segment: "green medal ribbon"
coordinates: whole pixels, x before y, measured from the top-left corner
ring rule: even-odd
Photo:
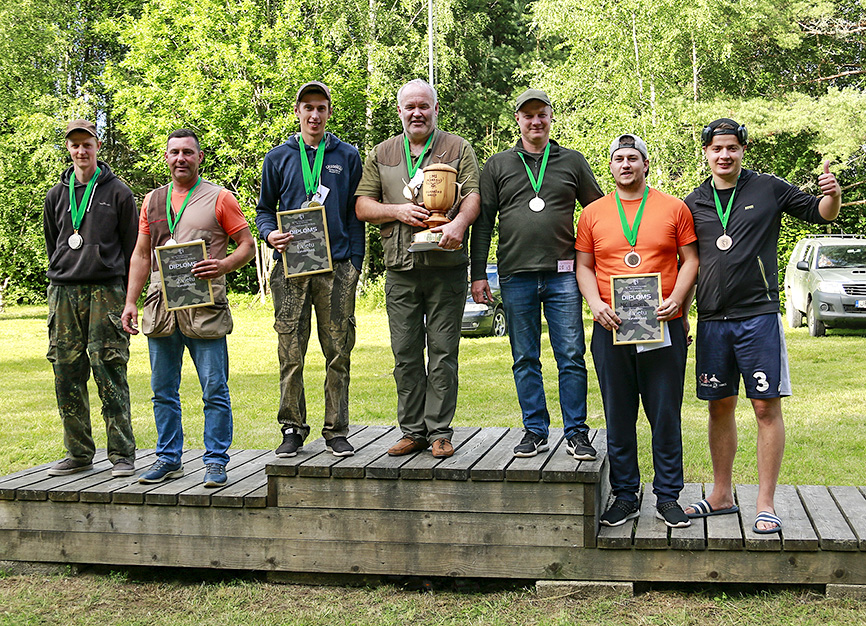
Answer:
[[[615,198],[620,218],[623,234],[633,249],[635,247],[638,231],[650,187],[646,185],[641,203],[635,217],[633,225],[629,226],[622,204],[617,191],[615,193]]]
[[[715,185],[714,181],[712,181],[712,185],[715,204],[717,209],[717,212],[723,227],[723,230],[726,234],[726,228],[734,201],[734,199],[736,192],[736,184],[735,186],[725,210],[723,211],[721,204]]]
[[[530,181],[531,185],[537,196],[539,194],[542,184],[549,156],[551,144],[548,142],[544,152],[537,180],[533,175],[522,153],[518,152],[518,155],[523,162]]]
[[[302,137],[299,142],[300,159],[306,194],[308,199],[317,191],[320,183],[326,143],[324,136],[320,141],[318,145],[312,170],[310,166],[309,160],[305,152],[305,144]]]
[[[177,214],[176,218],[172,219],[171,214],[171,199],[173,187],[173,182],[169,184],[168,194],[166,200],[166,216],[171,236],[173,237],[176,226],[180,219],[190,199],[192,194],[201,181],[201,177],[199,177],[194,185],[187,194],[180,210]]]
[[[432,142],[435,133],[431,132],[430,136],[416,162],[413,163],[412,156],[411,156],[409,139],[404,134],[404,146],[407,165],[410,180],[414,177],[424,157]]]
[[[101,169],[97,167],[93,175],[87,184],[80,205],[76,203],[74,187],[75,183],[75,175],[70,176],[69,185],[70,210],[73,229],[76,233],[79,230],[84,214],[89,206],[91,200],[91,196],[97,180],[101,173]]]

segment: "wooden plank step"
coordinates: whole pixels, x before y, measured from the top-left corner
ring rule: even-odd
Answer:
[[[188,462],[184,461],[184,476],[179,478],[166,480],[147,492],[144,497],[144,503],[149,505],[174,506],[178,505],[178,496],[182,491],[200,485],[203,478],[205,466],[203,458],[204,450],[199,450],[200,456]]]
[[[44,501],[48,499],[48,495],[51,489],[76,481],[83,477],[94,478],[101,482],[113,479],[110,472],[113,464],[106,458],[94,463],[92,468],[83,472],[62,476],[49,477],[44,480],[17,488],[16,500]]]
[[[680,550],[698,551],[706,549],[705,526],[705,520],[701,518],[691,519],[691,526],[683,528],[670,529],[670,548]],[[683,508],[694,502],[699,501],[702,497],[702,485],[698,483],[686,483],[680,493],[679,502]]]
[[[232,452],[227,471],[229,484],[237,479],[241,479],[261,470],[261,480],[266,481],[263,471],[264,463],[256,463],[257,460],[265,456],[270,457],[274,453],[269,450],[242,450]],[[203,482],[204,474],[198,473],[199,482],[192,487],[177,493],[177,504],[181,506],[210,506],[214,495],[228,487],[209,488],[204,486]]]
[[[332,468],[331,473],[332,478],[364,478],[367,465],[379,458],[387,455],[387,450],[397,442],[401,435],[401,431],[393,426],[380,425],[368,427],[367,436],[379,435],[362,448],[357,450],[354,456],[346,458]]]
[[[342,461],[345,457],[338,457],[334,455],[328,450],[325,444],[321,452],[312,456],[306,458],[299,464],[297,469],[298,475],[303,476],[327,478],[331,476],[331,470],[334,465]],[[350,425],[348,437],[353,446],[360,448],[369,443],[369,439],[363,436],[368,427],[361,425]],[[372,431],[370,435],[376,438],[376,431]]]
[[[415,456],[412,460],[405,464],[400,469],[400,478],[408,480],[433,480],[435,473],[435,468],[446,460],[434,458],[431,454],[421,454]],[[482,429],[478,427],[456,427],[454,431],[451,441],[455,451],[454,456],[465,454],[465,445]]]
[[[613,527],[600,525],[598,533],[596,547],[606,549],[628,549],[632,548],[634,530],[636,523],[633,519],[619,526]],[[615,499],[612,493],[607,502],[601,507],[603,512],[607,510],[613,503]]]
[[[247,463],[238,470],[232,472],[229,476],[229,484],[225,487],[217,490],[211,497],[211,506],[239,508],[245,506],[244,497],[263,487],[267,496],[267,477],[265,473],[265,464],[274,459],[272,450],[265,450],[262,455]]]
[[[425,450],[405,455],[399,456],[391,456],[386,453],[378,456],[370,461],[364,468],[364,476],[369,479],[396,480],[400,478],[400,469],[407,463],[411,461],[416,457],[423,455],[430,455],[429,447]],[[391,445],[395,444],[398,439],[389,444]]]
[[[606,460],[607,452],[606,430],[602,429],[597,430],[591,429],[589,433],[589,438],[597,453],[595,461],[577,461],[562,452],[551,457],[549,461],[543,468],[541,474],[541,480],[548,482],[598,482],[602,467]],[[562,444],[564,452],[565,441]]]
[[[38,474],[47,470],[60,460],[46,463],[33,467],[24,469],[17,472],[0,477],[0,487],[2,487],[3,483],[25,477],[31,474]],[[14,499],[14,495],[13,498],[8,499]]]
[[[656,517],[656,497],[652,490],[652,484],[644,484],[643,495],[640,506],[640,515],[637,521],[634,537],[634,548],[639,549],[663,549],[668,547],[668,529],[664,522]]]
[[[505,477],[505,470],[514,459],[513,449],[522,439],[524,435],[523,429],[513,428],[483,455],[470,469],[470,478],[474,481],[503,481]]]
[[[506,427],[486,427],[462,446],[461,453],[443,461],[434,468],[434,477],[439,480],[465,481],[470,479],[470,471],[474,464],[501,440],[510,430]]]
[[[841,510],[844,517],[858,538],[860,550],[866,550],[866,498],[862,492],[855,487],[847,486],[835,486],[828,489]]]
[[[711,516],[706,518],[707,548],[711,550],[723,550],[727,551],[744,549],[744,542],[743,531],[740,520],[741,512],[739,513]],[[707,482],[704,486],[705,496],[709,496],[713,489],[713,484]],[[734,502],[739,505],[737,498],[738,494],[734,492]]]
[[[324,439],[320,438],[310,442],[304,442],[303,446],[298,451],[296,456],[287,458],[275,457],[266,467],[266,474],[270,475],[289,476],[297,476],[298,468],[304,462],[321,453],[325,450],[325,444]]]
[[[787,551],[814,551],[819,549],[818,537],[812,525],[794,486],[790,485],[778,485],[775,494],[775,509],[783,524],[782,538],[783,542],[783,549]]]
[[[572,462],[576,467],[579,462],[574,460],[571,456],[566,454],[563,429],[559,428],[552,428],[549,432],[549,449],[532,457],[514,457],[505,471],[505,481],[537,482],[541,480],[541,472],[543,467],[554,458],[559,458],[565,456],[566,460]]]
[[[144,504],[146,494],[153,490],[158,488],[165,483],[147,484],[141,484],[136,481],[112,492],[112,502],[122,504]],[[198,461],[199,465],[202,465],[200,459],[204,452],[203,450],[187,450],[182,455],[181,461],[184,465],[186,471],[186,464]],[[87,491],[81,491],[81,501],[86,501],[86,495]]]
[[[54,477],[47,475],[47,470],[57,462],[53,462],[36,467],[33,472],[23,471],[9,476],[7,480],[0,484],[0,499],[15,500],[18,496],[18,490],[28,488],[33,494],[43,491],[39,485],[47,482],[48,488],[54,487],[77,480],[83,475],[91,475],[99,472],[99,469],[93,469],[65,476]],[[104,449],[96,450],[93,460],[94,464],[98,464],[106,459],[106,453]],[[45,498],[40,499],[47,499],[47,489],[45,489]]]
[[[820,540],[820,546],[822,550],[844,551],[854,551],[859,549],[859,542],[826,487],[806,485],[798,487],[799,493],[811,521]],[[784,525],[786,519],[782,519]],[[785,529],[783,525],[783,534]]]
[[[756,504],[758,489],[758,485],[737,485],[736,489],[740,510],[740,514],[746,550],[765,551],[781,550],[782,544],[780,533],[764,534],[759,534],[752,531],[756,514]]]
[[[264,508],[268,506],[269,493],[268,486],[266,485],[258,488],[249,493],[244,496],[244,508]]]

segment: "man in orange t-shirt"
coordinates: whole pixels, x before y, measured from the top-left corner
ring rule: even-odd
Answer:
[[[638,496],[640,477],[637,458],[636,420],[640,401],[651,424],[654,473],[653,490],[656,497],[657,516],[670,527],[684,527],[691,523],[676,500],[683,486],[681,416],[687,345],[682,306],[697,276],[698,262],[696,238],[691,214],[683,201],[651,188],[645,183],[649,165],[646,143],[634,134],[619,135],[612,145],[610,167],[617,189],[586,207],[579,218],[576,242],[578,285],[594,316],[591,350],[603,400],[607,428],[610,481],[615,501],[599,520],[606,526],[618,526],[639,515]],[[662,343],[614,344],[613,334],[622,322],[611,300],[610,276],[660,273],[662,301],[656,312],[658,321],[667,322]]]

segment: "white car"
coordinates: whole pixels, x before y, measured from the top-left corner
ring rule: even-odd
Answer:
[[[841,235],[812,235],[803,239],[796,244],[786,268],[784,281],[786,318],[789,326],[795,328],[801,326],[805,316],[811,336],[823,336],[827,327],[846,326],[866,326],[866,238],[858,235]]]

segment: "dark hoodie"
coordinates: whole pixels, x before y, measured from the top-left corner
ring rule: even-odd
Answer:
[[[358,151],[352,146],[339,140],[336,136],[329,132],[325,134],[327,140],[320,183],[330,190],[324,203],[332,258],[335,262],[350,259],[356,269],[360,269],[364,254],[364,225],[355,215],[355,191],[361,178],[361,165]],[[260,196],[256,211],[256,225],[262,239],[266,241],[268,234],[278,228],[276,215],[278,211],[299,209],[302,202],[307,200],[301,166],[298,133],[268,152],[264,161]],[[315,149],[305,146],[309,162],[314,162]],[[274,259],[281,257],[275,250]]]
[[[74,177],[74,168],[70,167],[61,175],[61,181],[49,191],[45,200],[43,217],[46,245],[49,261],[47,276],[52,284],[92,284],[125,283],[131,256],[136,243],[138,214],[132,192],[111,170],[105,162],[97,161],[101,173],[96,183],[90,205],[81,222],[79,233],[83,239],[83,246],[75,251],[69,247],[68,238],[73,234],[68,187],[70,177]],[[75,180],[76,202],[80,203],[87,185]]]

